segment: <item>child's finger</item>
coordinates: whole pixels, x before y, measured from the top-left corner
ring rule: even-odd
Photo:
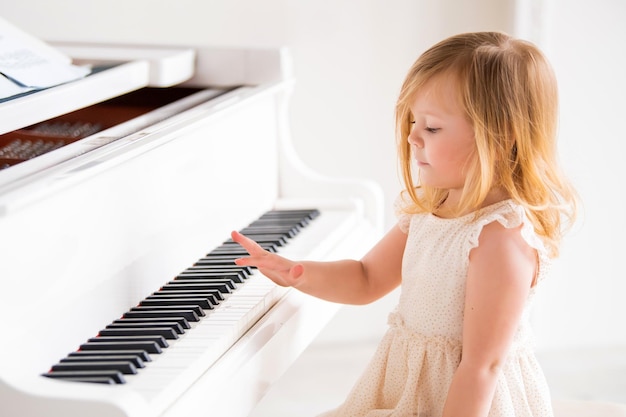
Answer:
[[[231,237],[234,241],[242,246],[247,251],[252,255],[255,252],[265,252],[265,250],[253,240],[242,234],[236,231],[231,231]]]

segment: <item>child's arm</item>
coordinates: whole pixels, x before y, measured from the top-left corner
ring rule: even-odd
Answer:
[[[479,239],[479,246],[471,251],[466,288],[463,333],[463,343],[462,358],[449,389],[443,417],[484,417],[488,415],[494,393],[499,370],[505,360],[521,317],[537,269],[537,253],[521,237],[520,228],[508,229],[495,222],[484,227]]]
[[[401,281],[401,262],[407,235],[395,226],[360,260],[344,260],[329,262],[320,262],[308,261],[296,262],[266,251],[252,240],[236,232],[231,233],[233,240],[243,246],[251,256],[238,259],[236,264],[257,266],[260,272],[281,286],[292,286],[304,292],[329,301],[347,304],[363,304],[371,302],[383,296],[398,286]]]

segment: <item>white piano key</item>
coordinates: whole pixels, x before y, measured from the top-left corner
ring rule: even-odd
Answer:
[[[159,355],[152,355],[153,360],[139,373],[126,378],[128,387],[139,392],[149,400],[153,400],[167,391],[166,387],[176,384],[185,384],[186,374],[195,367],[194,363],[212,363],[268,310],[285,291],[259,273],[255,272],[242,284],[213,310],[205,310],[206,315],[199,322],[191,323],[191,327],[176,340],[171,341],[170,346]]]
[[[207,369],[260,319],[289,290],[278,286],[256,270],[244,283],[236,285],[236,290],[227,296],[214,310],[206,310],[206,315],[199,322],[191,323],[191,327],[178,339],[173,341],[161,355],[152,355],[154,360],[140,372],[127,378],[128,388],[138,392],[149,401],[165,402],[169,392],[177,391],[172,387],[189,386],[198,375],[198,368],[203,367]],[[329,251],[334,247],[333,236],[346,232],[342,228],[351,224],[351,218],[343,212],[336,215],[331,212],[323,213],[314,220],[286,245],[279,250],[279,254],[297,259],[308,257],[311,252],[321,255],[320,246]]]

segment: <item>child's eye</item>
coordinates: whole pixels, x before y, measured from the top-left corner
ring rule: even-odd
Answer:
[[[440,128],[436,128],[428,127],[428,126],[423,129],[430,133],[435,133],[440,130]]]

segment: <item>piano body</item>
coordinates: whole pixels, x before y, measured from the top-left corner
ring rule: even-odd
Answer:
[[[44,377],[55,366],[98,334],[183,272],[194,272],[197,261],[226,242],[232,229],[243,229],[269,210],[318,209],[320,214],[278,251],[294,258],[333,259],[362,256],[382,232],[382,194],[376,186],[363,180],[326,178],[311,171],[300,162],[290,140],[286,106],[294,83],[287,50],[86,45],[57,42],[54,46],[80,64],[92,64],[93,72],[83,79],[0,102],[0,182],[0,311],[4,320],[0,354],[0,417],[133,417],[203,415],[235,417],[247,415],[268,388],[300,354],[335,313],[339,306],[276,286],[256,271],[175,339],[170,339],[160,353],[151,353],[136,374],[123,374],[125,383],[101,384]]]

